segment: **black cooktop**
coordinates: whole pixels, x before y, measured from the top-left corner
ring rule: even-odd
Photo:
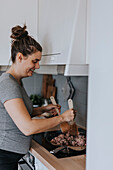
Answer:
[[[57,148],[58,147],[60,146],[55,146],[50,143],[47,138],[50,134],[50,136],[54,136],[58,133],[61,133],[61,131],[56,131],[58,132],[49,132],[41,133],[34,135],[33,134],[33,139],[46,149],[50,152],[51,151]],[[64,149],[57,152],[56,154],[52,153],[55,157],[60,158],[70,157],[72,156],[85,155],[86,153],[86,148],[82,150],[78,151],[80,150],[74,150],[70,148],[67,147],[65,148]],[[80,133],[84,134],[86,137],[86,131],[80,128],[78,129]]]

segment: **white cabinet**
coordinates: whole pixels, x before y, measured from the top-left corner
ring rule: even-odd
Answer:
[[[38,10],[37,12],[38,6],[37,0],[30,1],[26,0],[9,0],[11,1],[4,0],[0,0],[0,65],[8,65],[8,62],[11,55],[10,52],[11,41],[10,37],[11,33],[11,28],[16,25],[21,25],[22,27],[25,22],[26,24],[30,35],[32,35],[36,40],[37,38],[37,32],[38,32],[37,28],[37,24],[38,20],[37,21],[38,15]]]
[[[86,40],[86,0],[66,0],[68,1],[63,0],[59,1],[60,0],[39,0],[39,40],[43,48],[43,54],[57,54],[44,57],[43,56],[41,64],[67,64],[68,57],[72,60],[68,63],[73,64],[86,64],[86,53],[85,55],[86,48],[85,50]]]
[[[88,67],[86,59],[86,31],[87,25],[86,27],[87,19],[87,0],[66,0],[68,1],[63,0],[59,1],[60,0],[39,0],[39,20],[38,24],[39,30],[38,35],[39,41],[43,48],[43,54],[42,59],[40,63],[40,65],[47,66],[58,65],[56,66],[64,65],[65,67],[64,71],[64,75],[88,75]],[[48,68],[44,70],[48,70]]]
[[[42,64],[66,64],[67,55],[69,50],[69,46],[71,38],[72,28],[74,17],[76,11],[75,11],[77,4],[77,0],[66,0],[68,1],[62,0],[39,0],[39,40],[43,48],[43,54],[57,54],[55,55],[50,55],[42,58]]]
[[[55,71],[60,70],[61,73],[63,69],[64,75],[88,75],[88,70],[86,58],[86,26],[87,0],[35,0],[31,1],[25,0],[12,0],[8,1],[4,0],[0,0],[0,22],[1,20],[0,35],[1,39],[0,40],[0,65],[8,65],[8,62],[11,55],[10,52],[11,41],[10,36],[11,32],[11,28],[16,25],[22,25],[26,23],[30,35],[32,35],[35,39],[39,41],[43,48],[43,55],[41,61],[39,65],[46,66],[47,69],[55,65]],[[36,70],[36,72],[44,73],[43,70],[41,72]],[[45,71],[45,74],[49,73]],[[54,67],[53,70],[54,72]]]
[[[35,170],[48,170],[48,168],[45,168],[47,167],[43,164],[35,157]]]

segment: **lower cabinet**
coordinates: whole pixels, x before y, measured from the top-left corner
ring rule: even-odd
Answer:
[[[38,159],[31,154],[31,152],[29,152],[19,161],[18,166],[18,170],[48,170],[48,168],[46,168],[46,166],[41,163]]]
[[[48,168],[46,168],[46,166],[41,163],[36,157],[35,159],[35,170],[48,170]]]

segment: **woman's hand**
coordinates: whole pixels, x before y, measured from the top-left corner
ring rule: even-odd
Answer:
[[[73,121],[74,117],[75,119],[76,114],[77,110],[76,112],[74,109],[70,109],[66,111],[61,115],[63,119],[63,122],[66,122]]]
[[[43,110],[44,108],[44,112],[52,113],[50,114],[52,115],[57,115],[56,107],[59,111],[60,112],[61,111],[61,107],[58,103],[57,105],[50,104],[46,106],[44,106]]]
[[[56,109],[54,108],[58,108],[59,112],[60,112],[61,107],[62,106],[58,105],[48,104],[50,105],[40,107],[34,108],[31,116],[33,117],[43,114],[45,112],[51,113],[51,115],[57,115]]]

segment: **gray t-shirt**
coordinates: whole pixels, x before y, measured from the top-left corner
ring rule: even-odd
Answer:
[[[27,94],[23,86],[19,85],[19,84],[17,81],[11,74],[7,73],[3,73],[0,77],[0,149],[23,154],[27,153],[30,147],[32,136],[26,136],[20,131],[11,118],[7,112],[4,106],[4,102],[7,100],[8,100],[15,98],[22,98],[29,113],[30,115],[32,112],[33,108],[32,103]]]

